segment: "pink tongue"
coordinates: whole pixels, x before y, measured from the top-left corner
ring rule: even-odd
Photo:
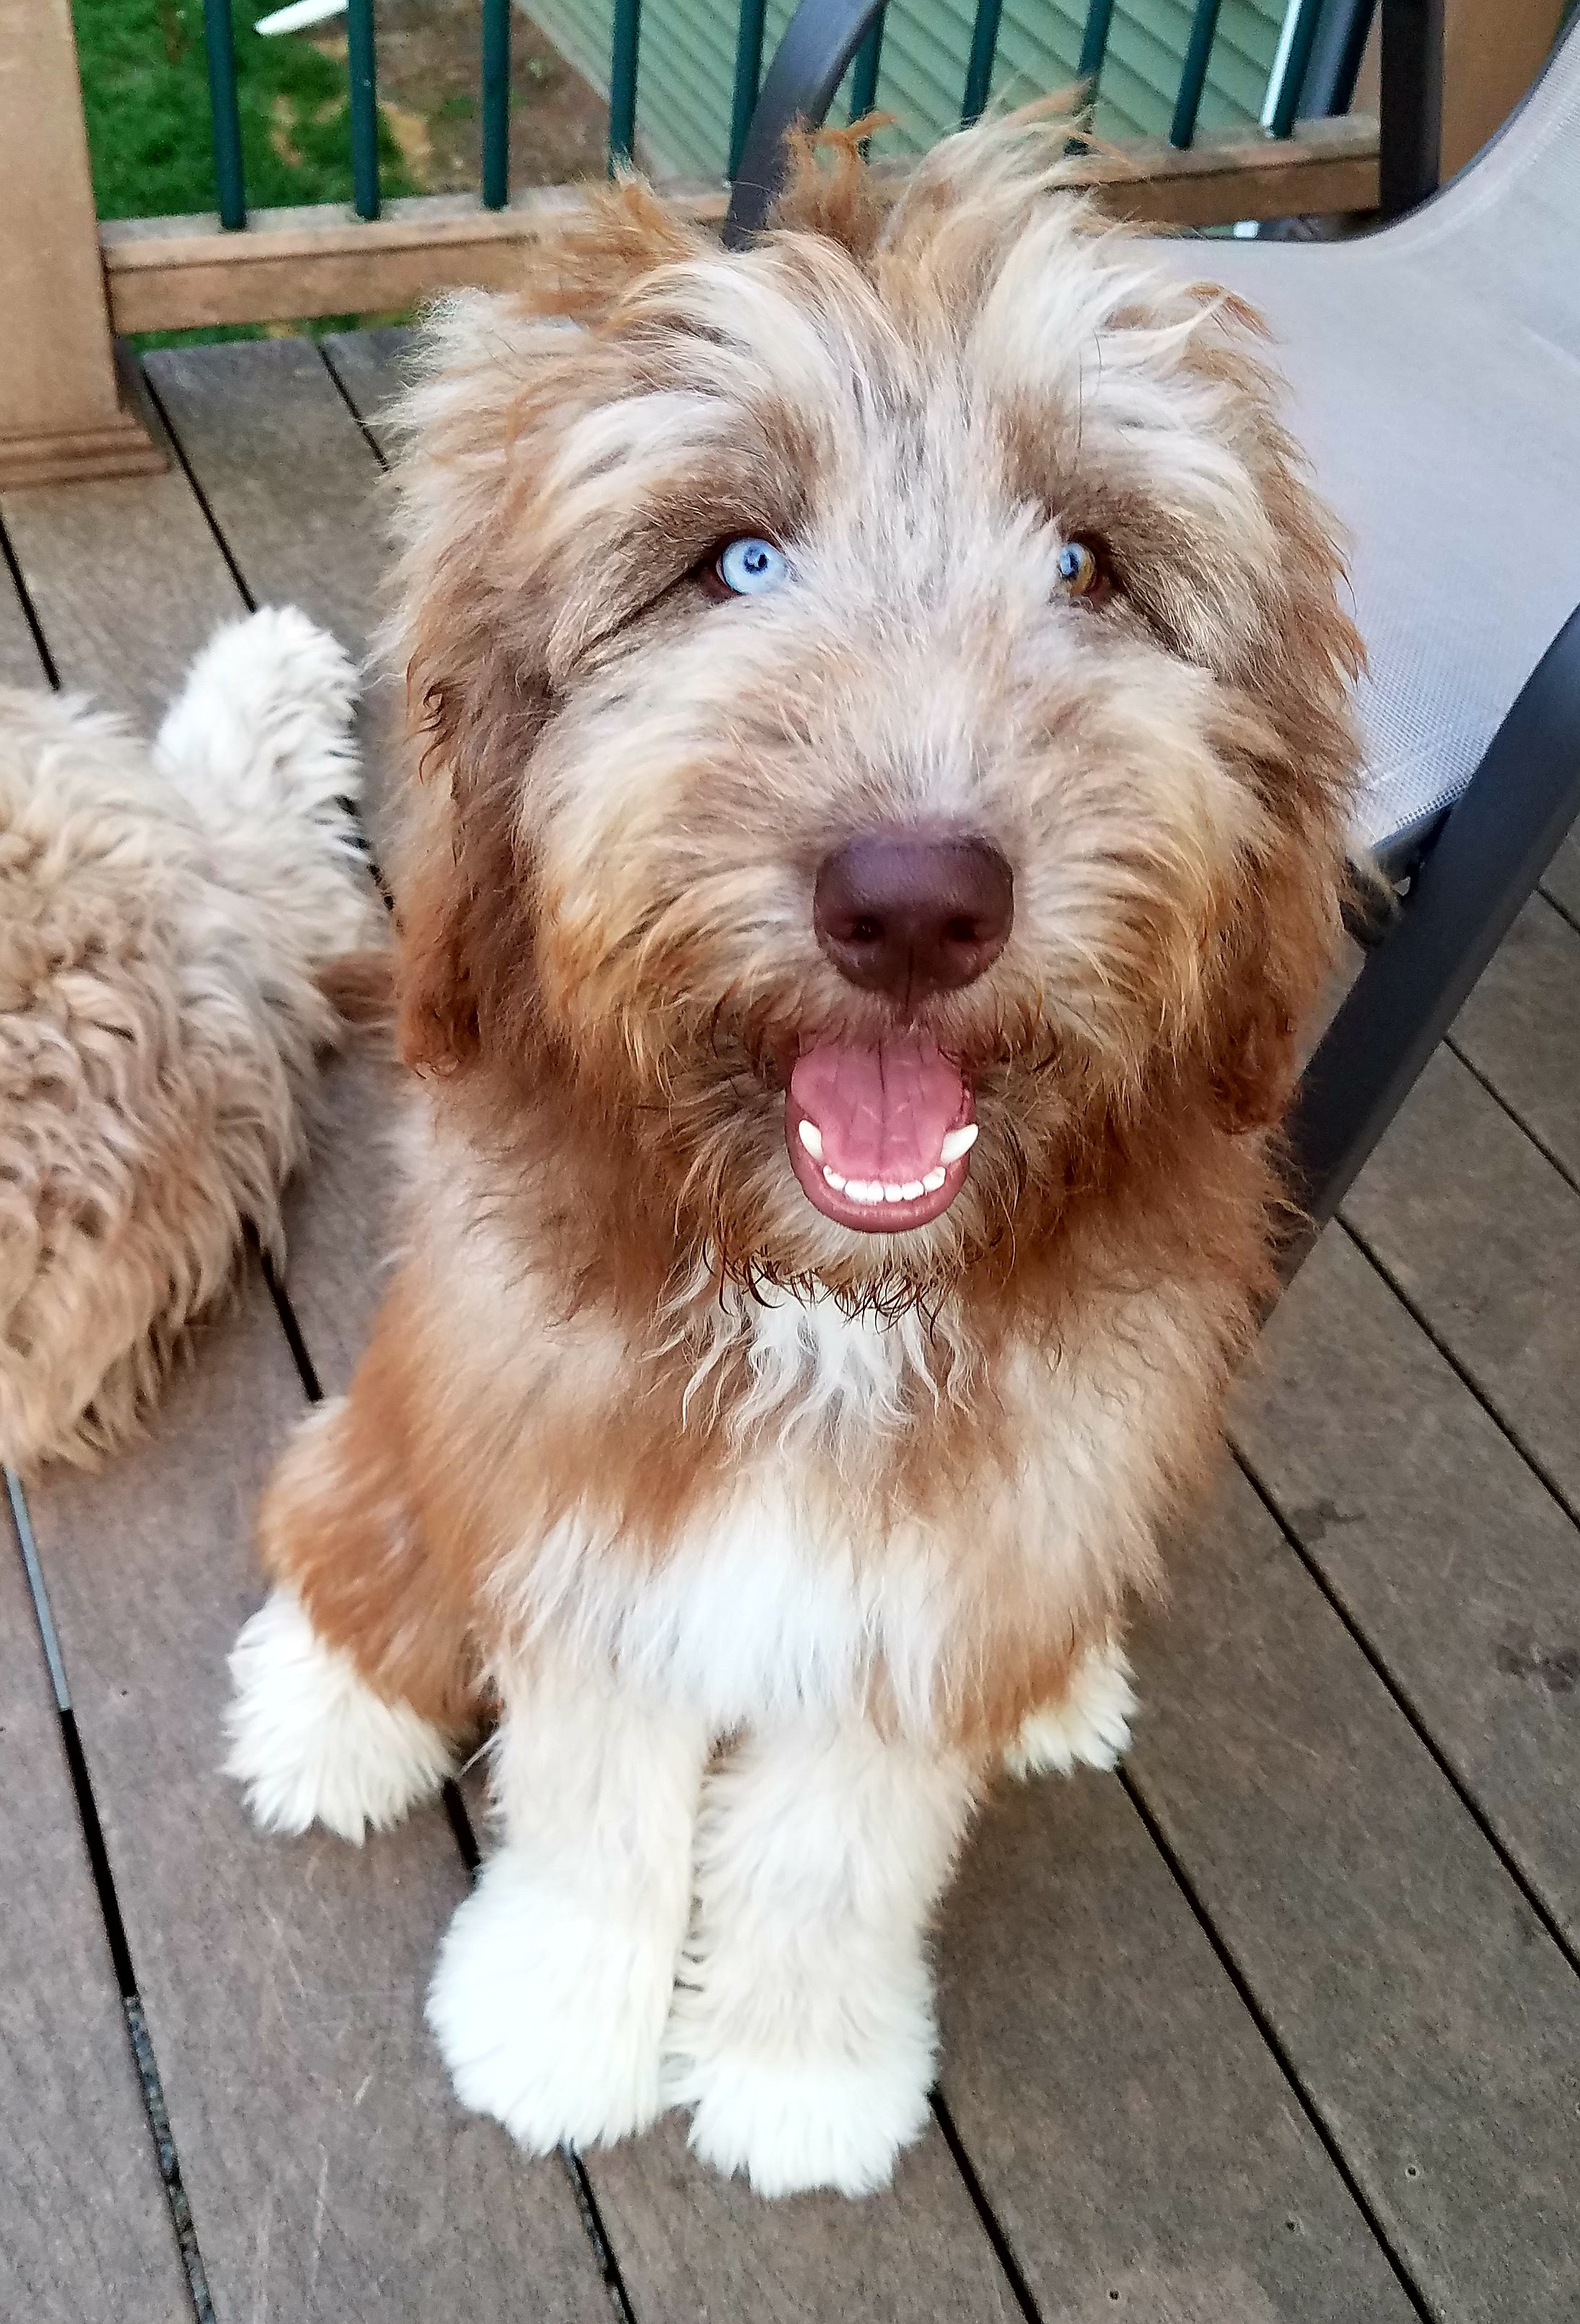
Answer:
[[[942,1056],[931,1039],[911,1035],[869,1047],[833,1041],[819,1043],[800,1054],[790,1074],[790,1090],[796,1103],[823,1134],[823,1162],[845,1176],[898,1184],[919,1181],[938,1165],[944,1135],[973,1119],[971,1094],[958,1067]]]

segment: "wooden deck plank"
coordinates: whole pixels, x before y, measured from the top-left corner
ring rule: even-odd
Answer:
[[[1580,2309],[1580,2240],[1575,2236],[1575,2158],[1580,2150],[1580,1991],[1573,1971],[1249,1485],[1234,1474],[1197,1545],[1178,1562],[1173,1605],[1135,1640],[1143,1717],[1130,1768],[1137,1785],[1432,2314],[1463,2324],[1548,2324]]]
[[[1491,1417],[1341,1229],[1327,1231],[1265,1330],[1261,1350],[1236,1399],[1234,1434],[1258,1480],[1555,1918],[1580,1941],[1580,1534]]]
[[[959,2128],[1045,2319],[1092,2324],[1109,2315],[1192,2324],[1390,2324],[1411,2316],[1409,2304],[1117,1779],[1086,1773],[1012,1790],[989,1812],[945,1913],[943,2086]]]
[[[1452,1035],[1456,1047],[1567,1174],[1572,1185],[1580,1186],[1580,932],[1540,893],[1529,899],[1457,1018]]]
[[[59,2324],[190,2324],[186,2280],[169,2217],[62,1747],[59,1720],[8,1511],[0,1505],[0,2316]]]
[[[192,1376],[177,1387],[152,1442],[93,1480],[54,1480],[40,1492],[39,1526],[97,1787],[190,2193],[221,2315],[424,2317],[450,2310],[603,2319],[607,2299],[559,2166],[528,2171],[501,2134],[455,2109],[420,2023],[420,2000],[439,1930],[464,1883],[447,1825],[436,1816],[365,1853],[258,1841],[245,1828],[238,1797],[217,1775],[226,1649],[261,1591],[246,1532],[249,1502],[275,1441],[300,1409],[300,1390],[274,1317],[255,1287],[242,1318],[202,1335]],[[217,621],[242,601],[180,469],[161,479],[7,496],[6,515],[26,503],[17,550],[68,682],[160,698]],[[325,376],[366,472],[373,457]]]
[[[1571,831],[1554,859],[1541,882],[1542,892],[1566,913],[1572,924],[1580,926],[1580,832]]]
[[[301,1392],[261,1283],[251,1281],[237,1314],[205,1329],[150,1438],[95,1479],[54,1474],[36,1486],[32,1502],[88,1761],[209,2280],[219,2315],[426,2320],[451,2313],[606,2324],[606,2297],[559,2165],[526,2163],[500,2130],[456,2106],[421,2018],[438,1937],[466,1882],[445,1818],[436,1810],[356,1851],[321,1834],[291,1844],[254,1833],[236,1789],[219,1776],[228,1646],[261,1593],[250,1536],[251,1509],[269,1462],[301,1409]]]
[[[419,334],[411,327],[390,326],[328,336],[321,343],[323,354],[363,424],[387,461],[393,456],[393,447],[386,419],[389,405],[409,383],[409,362]]]
[[[857,2202],[827,2193],[767,2202],[696,2162],[686,2146],[684,2121],[672,2115],[644,2137],[587,2157],[588,2172],[634,2309],[645,2324],[753,2319],[754,2324],[820,2324],[836,2318],[861,2324],[1014,2324],[1021,2312],[937,2127],[901,2160],[892,2189]]]
[[[0,562],[0,684],[34,688],[46,683],[46,674],[14,584],[8,569]]]
[[[1523,1446],[1567,1498],[1571,1510],[1580,1508],[1580,1437],[1575,1388],[1580,1377],[1580,1194],[1561,1177],[1501,1106],[1451,1053],[1442,1050],[1431,1062],[1344,1204],[1344,1214]]]
[[[148,732],[155,725],[193,658],[219,623],[244,610],[236,585],[192,489],[178,465],[161,475],[12,490],[0,496],[0,514],[63,687],[90,692],[100,706],[123,712]]]
[[[334,633],[352,654],[365,662],[383,610],[382,589],[386,559],[379,463],[312,342],[291,339],[161,351],[147,357],[145,368],[177,439],[255,604],[295,604]],[[402,724],[400,688],[369,667],[357,724],[366,769],[368,825],[376,849],[385,833],[382,805],[393,793]]]

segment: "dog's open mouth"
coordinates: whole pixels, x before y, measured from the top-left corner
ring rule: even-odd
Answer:
[[[786,1099],[786,1137],[792,1167],[802,1189],[818,1210],[840,1224],[868,1232],[895,1232],[928,1223],[946,1211],[966,1181],[976,1133],[974,1092],[962,1070],[923,1035],[904,1035],[873,1045],[829,1040],[804,1048],[791,1070]]]

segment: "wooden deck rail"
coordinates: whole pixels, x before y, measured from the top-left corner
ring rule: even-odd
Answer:
[[[97,223],[69,0],[0,0],[0,150],[7,158],[5,202],[0,208],[0,313],[5,318],[0,381],[0,486],[132,473],[159,465],[162,456],[129,397],[113,335],[390,309],[461,284],[504,288],[514,278],[522,246],[552,235],[572,196],[568,188],[531,190],[495,208],[469,195],[391,201],[375,219],[358,217],[348,205],[254,213],[245,231],[226,231],[214,215]],[[1289,141],[1242,131],[1178,150],[1159,140],[1087,160],[1084,171],[1118,213],[1152,223],[1193,226],[1308,213],[1368,210],[1377,200],[1377,126],[1369,115],[1301,123]],[[721,185],[673,184],[663,190],[683,213],[708,225],[723,219],[726,194]]]

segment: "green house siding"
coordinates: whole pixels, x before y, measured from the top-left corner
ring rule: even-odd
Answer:
[[[715,179],[726,168],[737,16],[726,0],[643,0],[637,115],[639,149],[654,172]],[[877,102],[898,118],[882,143],[896,152],[921,150],[957,120],[975,11],[967,0],[890,0]],[[1117,0],[1101,84],[1096,127],[1107,136],[1161,135],[1171,116],[1192,12],[1188,0]],[[1010,106],[1067,85],[1074,79],[1086,14],[1085,0],[1004,0],[993,88],[993,100]],[[1199,119],[1203,132],[1253,124],[1259,117],[1279,39],[1284,0],[1224,0]],[[589,82],[606,92],[612,33],[612,0],[531,0],[528,12]],[[763,57],[770,56],[790,14],[791,0],[768,0]]]

